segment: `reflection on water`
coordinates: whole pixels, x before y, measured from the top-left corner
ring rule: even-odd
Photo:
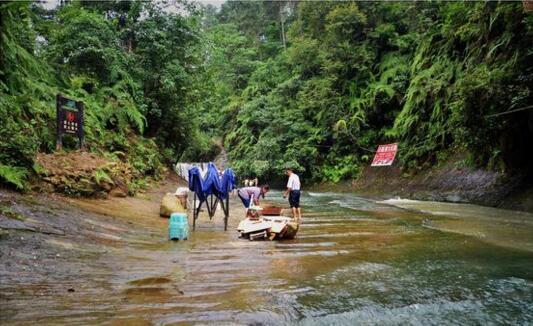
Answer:
[[[238,323],[327,325],[336,324],[477,324],[496,323],[529,324],[533,322],[533,218],[527,214],[471,206],[413,202],[376,202],[346,194],[324,193],[304,193],[302,199],[304,222],[297,239],[283,242],[254,242],[238,239],[235,228],[242,213],[239,206],[234,205],[229,231],[222,232],[222,219],[200,221],[198,230],[185,242],[166,242],[164,228],[155,238],[153,229],[149,236],[132,239],[129,246],[115,250],[100,259],[108,268],[83,281],[96,285],[91,291],[82,292],[66,300],[59,298],[34,299],[35,310],[18,314],[14,320],[27,321],[36,316],[45,322],[98,323],[110,321],[116,323],[150,321],[159,324],[187,322],[229,322]],[[275,191],[269,198],[282,203],[281,193]]]

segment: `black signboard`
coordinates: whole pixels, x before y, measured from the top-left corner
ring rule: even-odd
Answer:
[[[62,150],[62,138],[63,134],[69,134],[77,136],[79,140],[80,148],[84,148],[84,134],[83,130],[84,118],[83,114],[84,110],[84,105],[81,101],[77,101],[64,97],[60,94],[57,94],[56,99],[56,115],[57,129],[56,150]]]

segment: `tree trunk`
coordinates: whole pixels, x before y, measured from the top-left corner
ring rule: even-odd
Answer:
[[[283,16],[283,11],[284,5],[281,1],[280,3],[279,10],[281,26],[281,33],[284,50],[286,50],[286,41],[284,27],[284,23],[285,19]]]

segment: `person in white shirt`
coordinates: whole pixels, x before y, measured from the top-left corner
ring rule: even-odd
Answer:
[[[298,175],[293,172],[292,168],[288,168],[286,171],[287,176],[289,177],[286,190],[283,195],[284,199],[289,195],[289,203],[293,213],[293,218],[299,220],[301,219],[300,198],[300,191],[301,185],[300,180]]]

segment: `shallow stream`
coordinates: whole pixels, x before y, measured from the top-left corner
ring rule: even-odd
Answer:
[[[235,228],[243,211],[237,203],[233,204],[229,231],[223,232],[221,218],[200,221],[197,229],[186,242],[168,242],[162,224],[152,225],[149,233],[123,235],[128,245],[111,249],[100,257],[92,272],[84,275],[80,280],[84,285],[68,296],[51,296],[13,299],[10,304],[18,304],[19,308],[10,321],[25,323],[37,320],[43,322],[138,324],[208,323],[329,325],[378,324],[382,325],[413,324],[427,325],[458,324],[533,324],[533,215],[475,206],[396,200],[377,202],[346,194],[303,192],[302,199],[304,222],[296,239],[282,242],[250,241],[237,238]],[[268,199],[282,204],[281,192],[272,192]],[[21,309],[24,304],[33,305],[33,309]]]

